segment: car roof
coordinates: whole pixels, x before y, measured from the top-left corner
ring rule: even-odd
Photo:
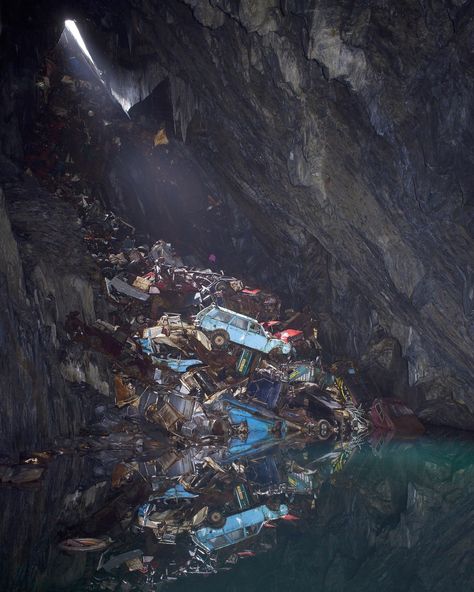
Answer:
[[[228,309],[221,307],[217,305],[213,305],[213,309],[218,309],[228,313],[234,316],[247,320],[249,320],[256,323],[260,325],[260,323],[255,319]]]

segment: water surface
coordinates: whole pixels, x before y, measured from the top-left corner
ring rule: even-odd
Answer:
[[[263,455],[279,464],[289,459],[312,470],[312,491],[285,496],[291,513],[301,519],[278,521],[278,528],[263,528],[258,538],[238,547],[245,556],[224,564],[225,571],[209,576],[189,576],[157,583],[137,573],[124,585],[123,571],[104,579],[96,570],[98,554],[68,555],[58,551],[57,544],[65,535],[87,531],[91,513],[95,513],[93,529],[116,528],[117,513],[107,510],[114,495],[110,488],[111,468],[118,461],[110,451],[93,454],[57,457],[49,465],[43,482],[36,488],[1,488],[0,495],[2,511],[1,590],[154,590],[164,588],[174,592],[235,590],[248,592],[317,590],[323,592],[393,591],[426,592],[474,589],[474,441],[470,436],[456,433],[426,435],[414,441],[366,442],[361,446],[338,453],[328,443],[274,448]],[[141,541],[125,529],[119,537],[115,529],[115,553],[130,550]],[[132,523],[140,497],[128,497],[128,513]],[[158,563],[174,562],[169,550],[155,557]]]

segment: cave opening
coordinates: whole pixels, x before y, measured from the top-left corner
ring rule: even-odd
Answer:
[[[66,20],[64,23],[66,30],[71,33],[71,34],[83,53],[87,58],[94,67],[95,65],[93,59],[88,50],[84,42],[84,41],[75,21],[71,20]]]
[[[474,7],[462,1],[444,3],[314,2],[267,0],[119,0],[37,3],[21,0],[0,12],[0,334],[2,393],[0,420],[0,504],[3,509],[0,587],[13,591],[201,589],[272,589],[372,590],[384,582],[388,590],[448,592],[474,583],[464,551],[472,546],[471,507],[474,410],[472,359],[474,333],[473,212],[472,204],[474,72],[471,61]]]

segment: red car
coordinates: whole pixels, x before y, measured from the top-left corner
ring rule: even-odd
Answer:
[[[291,342],[292,343],[298,340],[303,338],[303,331],[298,330],[294,329],[285,329],[282,331],[278,330],[281,325],[281,322],[276,320],[272,320],[267,322],[263,322],[262,324],[264,328],[277,338],[287,343]]]
[[[417,435],[424,432],[424,428],[412,410],[401,401],[394,398],[378,398],[374,400],[370,409],[370,415],[373,426],[375,430],[390,431],[405,435]]]

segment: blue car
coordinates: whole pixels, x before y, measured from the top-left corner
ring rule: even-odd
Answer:
[[[250,381],[247,387],[247,395],[251,397],[253,400],[265,405],[269,409],[274,410],[278,408],[284,385],[281,381],[271,380],[265,377],[261,377]]]
[[[276,355],[281,354],[286,355],[290,353],[291,349],[291,344],[285,342],[280,339],[275,338],[264,329],[256,320],[246,316],[213,304],[199,312],[196,316],[195,325],[209,333],[211,343],[218,349],[223,348],[229,341],[248,348],[268,354]]]
[[[236,544],[251,537],[258,535],[266,522],[278,519],[288,514],[288,508],[285,504],[281,504],[278,510],[274,511],[265,505],[259,506],[228,517],[226,518],[225,523],[221,528],[203,527],[196,530],[191,535],[194,542],[199,546],[209,552],[216,551],[225,547]]]
[[[231,425],[236,426],[240,424],[246,423],[249,434],[255,434],[257,438],[260,433],[264,435],[277,434],[284,438],[287,430],[287,426],[286,422],[270,411],[262,407],[260,408],[254,405],[237,400],[227,396],[222,397],[222,408],[226,413],[230,421]]]
[[[202,361],[198,359],[187,359],[163,358],[156,355],[155,348],[152,339],[148,337],[149,338],[142,338],[138,340],[143,351],[146,355],[150,356],[154,364],[161,364],[166,366],[177,373],[184,373],[196,366],[203,365]]]

